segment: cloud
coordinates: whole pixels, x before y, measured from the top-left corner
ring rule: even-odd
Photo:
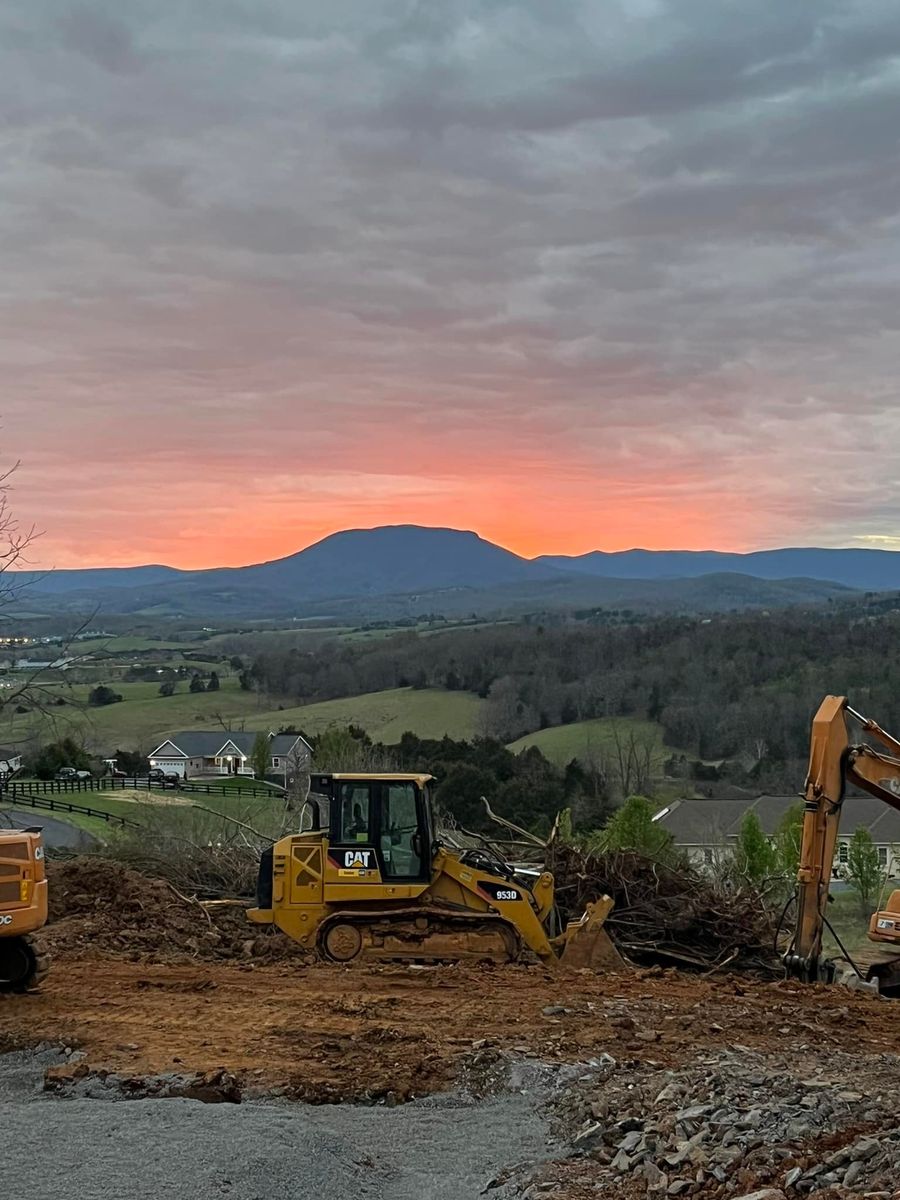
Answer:
[[[891,537],[900,475],[896,117],[900,13],[884,0],[761,8],[748,0],[579,0],[551,7],[533,0],[334,0],[329,4],[231,0],[212,6],[131,0],[128,4],[13,1],[0,15],[0,148],[5,174],[0,206],[0,414],[11,456],[24,458],[15,503],[47,531],[40,553],[56,563],[165,559],[190,565],[270,557],[344,525],[408,519],[473,527],[527,552],[641,544],[737,547]]]

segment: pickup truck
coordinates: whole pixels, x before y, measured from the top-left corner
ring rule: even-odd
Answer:
[[[90,779],[92,776],[90,771],[77,769],[72,767],[62,767],[56,773],[54,777],[56,781],[69,781]]]

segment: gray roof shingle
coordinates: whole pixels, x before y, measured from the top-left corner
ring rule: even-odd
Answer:
[[[787,812],[803,802],[799,795],[780,796],[762,795],[751,801],[735,800],[683,799],[674,802],[658,823],[670,832],[678,845],[713,845],[736,837],[747,811],[755,812],[765,833],[770,836],[776,833]],[[872,796],[848,794],[844,801],[840,824],[840,834],[850,837],[859,826],[867,828],[877,843],[900,844],[900,813]]]
[[[213,758],[231,741],[243,755],[250,756],[257,736],[257,731],[238,731],[212,730],[210,731],[183,731],[170,735],[157,749],[169,742],[178,748],[187,758]],[[276,756],[287,756],[297,741],[304,741],[298,734],[278,734],[270,738],[271,755]]]

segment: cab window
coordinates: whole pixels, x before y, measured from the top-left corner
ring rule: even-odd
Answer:
[[[422,871],[422,837],[418,836],[419,824],[416,788],[411,782],[390,784],[386,787],[382,805],[381,849],[385,864],[386,874],[394,878],[418,879]]]
[[[339,839],[342,843],[371,842],[371,819],[372,813],[371,790],[369,784],[341,783],[339,793]]]

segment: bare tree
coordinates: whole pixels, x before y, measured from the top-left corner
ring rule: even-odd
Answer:
[[[298,812],[307,800],[310,789],[310,770],[311,764],[310,755],[304,744],[298,739],[288,756],[285,771],[285,812]]]
[[[13,477],[20,464],[16,463],[0,475],[0,622],[20,603],[27,589],[39,581],[41,576],[30,570],[29,550],[40,535],[35,527],[22,526],[13,512],[10,497]],[[36,666],[31,670],[18,675],[13,686],[0,690],[0,729],[11,715],[24,708],[40,715],[44,733],[49,729],[55,734],[71,721],[59,716],[57,702],[59,698],[58,683],[52,686],[47,680],[47,666]],[[92,612],[60,646],[56,660],[64,659],[75,640],[89,625],[97,613]],[[84,706],[69,700],[69,704],[81,710]]]
[[[634,729],[629,729],[627,734],[623,734],[618,725],[614,723],[612,729],[614,770],[624,798],[634,794],[643,795],[649,791],[652,783],[654,760],[658,749],[656,735],[652,732],[635,733]]]

